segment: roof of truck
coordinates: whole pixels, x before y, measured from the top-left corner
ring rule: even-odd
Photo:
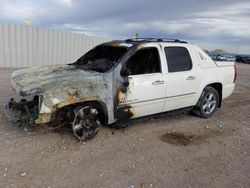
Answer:
[[[177,39],[160,38],[130,38],[132,39],[120,40],[115,40],[105,43],[104,44],[104,45],[108,45],[120,47],[124,47],[128,48],[133,46],[142,44],[147,43],[153,42],[170,43],[185,43],[185,44],[188,42]]]
[[[162,38],[130,38],[132,39],[127,39],[124,41],[134,43],[139,43],[154,42],[163,42],[178,43],[186,43],[188,42],[177,39],[163,38]]]

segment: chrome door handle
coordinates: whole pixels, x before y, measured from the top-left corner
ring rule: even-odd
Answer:
[[[188,80],[195,80],[197,78],[194,76],[189,76],[185,79]]]
[[[157,80],[151,83],[154,85],[164,84],[165,82],[162,80]]]

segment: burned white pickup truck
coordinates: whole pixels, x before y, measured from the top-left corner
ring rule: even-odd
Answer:
[[[12,98],[5,107],[6,116],[12,123],[20,125],[24,124],[32,126],[38,124],[47,125],[52,128],[57,128],[65,124],[71,126],[74,134],[78,139],[83,140],[92,138],[97,132],[99,127],[103,124],[111,124],[120,126],[116,122],[129,120],[134,118],[156,114],[179,109],[191,109],[193,113],[201,117],[207,118],[213,115],[217,108],[221,106],[222,99],[228,97],[233,91],[235,86],[236,72],[234,63],[226,62],[221,63],[215,62],[205,53],[198,47],[181,40],[153,39],[130,39],[122,41],[114,41],[102,44],[92,49],[72,64],[29,68],[16,71],[11,75],[11,86],[22,98],[18,103]],[[26,100],[32,96],[34,100]]]

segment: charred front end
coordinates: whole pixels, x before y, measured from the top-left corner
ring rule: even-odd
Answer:
[[[86,102],[94,101],[98,101],[103,104],[110,110],[111,101],[110,94],[112,90],[112,85],[108,84],[112,82],[112,74],[104,74],[94,71],[85,71],[80,66],[72,65],[52,65],[54,66],[37,67],[20,70],[13,72],[11,76],[11,88],[21,97],[21,100],[15,100],[12,98],[5,106],[5,113],[10,122],[20,125],[47,124],[50,123],[54,124],[56,121],[59,109],[64,109],[67,107],[81,105]]]
[[[29,100],[29,101],[24,98],[23,98],[18,102],[16,102],[13,98],[9,100],[8,104],[6,104],[4,108],[5,114],[9,121],[14,124],[19,126],[25,124],[25,125],[29,125],[31,126],[35,124],[35,120],[38,118],[39,110],[39,96],[34,96],[32,100]]]

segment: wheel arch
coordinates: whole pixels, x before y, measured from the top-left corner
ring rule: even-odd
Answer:
[[[222,91],[223,87],[222,83],[218,82],[213,82],[215,83],[211,83],[205,86],[203,90],[207,87],[212,87],[218,92],[219,96],[219,101],[218,108],[222,107],[221,106],[222,100]]]
[[[197,116],[205,118],[211,117],[212,116],[207,116],[207,117],[202,114],[200,110],[200,107],[202,103],[202,99],[205,94],[208,89],[209,91],[209,88],[213,88],[214,89],[218,92],[219,98],[219,102],[217,107],[219,108],[221,107],[222,97],[222,84],[219,82],[215,82],[207,84],[206,84],[205,88],[204,86],[201,92],[200,96],[197,103],[192,110],[192,113]]]
[[[55,117],[57,113],[61,111],[65,111],[68,112],[73,110],[71,109],[73,109],[79,106],[84,106],[88,105],[93,107],[97,109],[100,114],[101,119],[103,124],[108,124],[109,117],[108,115],[108,111],[106,105],[103,101],[95,100],[91,100],[87,101],[83,101],[75,103],[65,105],[61,107],[56,110],[55,115]]]

